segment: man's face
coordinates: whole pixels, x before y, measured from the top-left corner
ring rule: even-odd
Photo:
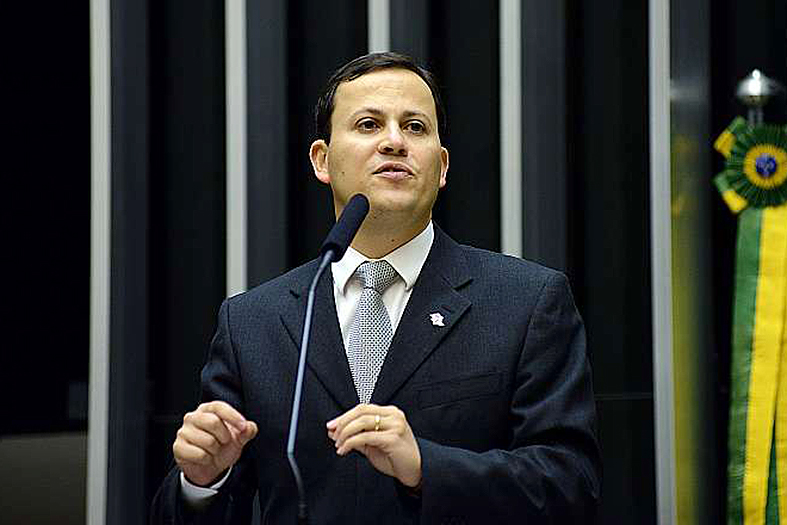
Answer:
[[[372,72],[338,86],[334,99],[334,110],[332,115],[330,145],[321,139],[312,144],[310,154],[316,177],[321,181],[331,185],[337,216],[355,193],[363,193],[369,198],[372,216],[393,212],[425,223],[431,216],[431,211],[439,189],[445,185],[448,166],[448,151],[441,146],[433,97],[427,84],[415,73],[405,69],[385,69]]]

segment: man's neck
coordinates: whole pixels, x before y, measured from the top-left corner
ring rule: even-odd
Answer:
[[[409,224],[405,227],[401,224],[395,225],[381,221],[376,221],[369,216],[366,220],[351,244],[354,249],[366,257],[373,259],[379,259],[390,253],[411,240],[424,230],[431,218],[431,215],[425,219]]]

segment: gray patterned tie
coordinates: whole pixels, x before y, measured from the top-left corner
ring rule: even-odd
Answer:
[[[382,366],[393,335],[390,317],[382,299],[382,293],[398,278],[398,273],[386,260],[362,263],[355,272],[361,282],[363,289],[349,333],[348,344],[346,351],[353,379],[361,402],[368,403],[371,398],[378,375]]]

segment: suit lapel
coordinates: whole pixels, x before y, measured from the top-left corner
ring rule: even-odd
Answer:
[[[472,279],[462,252],[458,245],[435,225],[435,240],[410,297],[391,344],[377,382],[371,401],[377,404],[386,404],[452,329],[472,303],[457,290]],[[315,295],[314,310],[307,364],[326,390],[343,410],[348,410],[359,403],[346,356],[337,316],[333,291],[333,278],[329,267],[319,283]],[[293,350],[299,354],[308,295],[309,282],[299,281],[291,287],[289,300],[280,318],[294,343]],[[310,265],[311,270],[305,272],[309,280],[318,266]],[[441,319],[432,319],[432,314],[440,314]]]
[[[467,269],[464,255],[458,245],[435,225],[435,240],[417,281],[397,329],[376,384],[371,403],[386,404],[451,330],[472,303],[457,290],[472,279]],[[441,316],[433,318],[432,313]]]
[[[333,291],[333,278],[329,267],[318,283],[315,296],[313,316],[307,360],[307,364],[327,391],[345,411],[359,403],[345,353],[337,316]],[[309,284],[299,283],[291,288],[291,295],[288,312],[282,314],[281,318],[294,343],[294,351],[299,354],[307,304]],[[313,265],[314,270],[309,273],[310,280],[317,266]]]

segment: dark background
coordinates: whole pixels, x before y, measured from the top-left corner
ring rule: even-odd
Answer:
[[[184,412],[196,405],[199,372],[225,290],[225,215],[224,4],[206,1],[141,2],[112,1],[113,121],[112,369],[108,521],[114,523],[143,523],[149,500],[170,464],[170,444]],[[599,523],[655,523],[655,494],[650,267],[647,2],[564,0],[549,4],[523,1],[524,41],[539,31],[541,47],[527,47],[524,81],[525,167],[539,167],[533,178],[557,183],[524,187],[526,246],[537,260],[568,272],[587,329],[599,412],[599,433],[606,467]],[[9,178],[14,216],[7,256],[12,259],[11,339],[0,374],[15,399],[0,437],[86,430],[90,269],[90,116],[89,3],[46,6],[46,16],[29,9],[37,24],[13,60]],[[312,107],[330,71],[367,50],[366,2],[249,2],[249,268],[250,286],[313,257],[333,218],[329,190],[312,177],[307,153],[312,136]],[[448,112],[449,131],[443,140],[452,153],[448,185],[439,198],[434,219],[458,241],[500,250],[498,3],[392,1],[392,48],[416,55],[439,76]],[[735,84],[755,67],[786,84],[786,6],[777,0],[697,1],[697,9],[706,9],[710,49],[711,141],[743,108],[733,98]],[[714,376],[714,444],[719,466],[725,464],[732,273],[735,221],[710,183],[723,161],[707,144],[714,172],[707,175],[712,204],[712,344],[707,356]],[[724,469],[719,468],[711,489],[716,496],[708,523],[723,521]],[[767,107],[765,121],[786,122],[783,97]],[[536,237],[557,220],[560,226],[552,236]],[[546,151],[563,159],[550,164]]]

